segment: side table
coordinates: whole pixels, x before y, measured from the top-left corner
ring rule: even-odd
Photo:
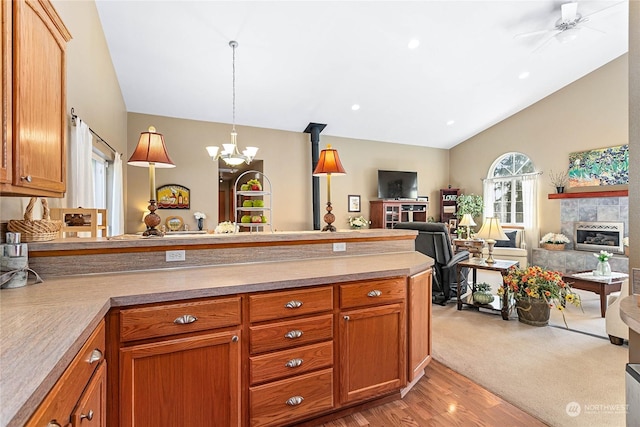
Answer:
[[[485,244],[484,240],[480,239],[454,239],[452,243],[454,247],[456,253],[461,250],[467,250],[473,257],[477,257],[482,258],[482,250]]]
[[[482,258],[471,258],[465,261],[462,261],[457,264],[457,308],[461,311],[463,304],[478,307],[483,307],[497,311],[500,311],[503,319],[508,320],[510,307],[508,294],[506,293],[503,295],[501,300],[488,304],[479,305],[473,302],[473,293],[475,289],[477,278],[477,270],[499,271],[503,278],[503,281],[510,267],[514,266],[519,267],[519,261],[503,260],[495,260],[495,263],[489,264]],[[460,286],[460,270],[464,267],[469,267],[472,271],[472,282],[471,291],[466,293],[465,295],[461,295]]]
[[[594,276],[592,271],[587,272],[573,273],[574,274],[563,273],[563,281],[569,284],[572,288],[584,290],[596,293],[600,295],[601,318],[605,317],[607,305],[607,297],[610,293],[620,291],[622,283],[629,275],[625,273],[614,272],[609,276]]]

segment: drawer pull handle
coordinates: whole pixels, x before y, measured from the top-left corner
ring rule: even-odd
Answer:
[[[47,425],[46,427],[61,427],[61,425],[55,421],[50,421]]]
[[[346,321],[349,321],[350,320],[350,316],[346,315],[342,318]]]
[[[89,412],[85,415],[86,414],[81,414],[80,416],[80,420],[86,419],[89,421],[91,421],[93,418],[94,414],[93,410],[89,410]]]
[[[193,323],[197,321],[197,317],[190,315],[187,314],[179,317],[174,320],[175,325],[176,324],[188,324]]]
[[[295,358],[286,362],[285,366],[289,368],[293,368],[301,366],[303,362],[303,359],[299,358]]]
[[[303,334],[303,332],[299,330],[293,330],[288,332],[284,335],[284,337],[290,339],[296,339],[302,336]]]
[[[98,349],[94,349],[91,353],[88,362],[89,364],[93,364],[95,362],[99,362],[101,359],[102,361],[103,356],[102,352]]]
[[[291,300],[285,304],[285,307],[289,309],[293,309],[301,307],[303,304],[303,302],[301,301],[295,300]]]
[[[380,290],[372,290],[367,293],[368,298],[369,297],[379,297],[383,294],[382,293]]]
[[[238,342],[239,339],[237,335],[234,335],[231,340],[231,341],[235,343]]]
[[[25,181],[29,183],[32,182],[32,178],[31,175],[26,175],[28,176],[21,176],[21,180]]]
[[[297,406],[301,404],[303,402],[304,398],[301,396],[292,396],[294,397],[290,397],[286,402],[287,405],[290,406]]]

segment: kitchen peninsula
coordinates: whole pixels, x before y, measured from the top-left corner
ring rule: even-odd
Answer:
[[[165,237],[159,240],[124,236],[118,239],[71,239],[29,244],[30,266],[44,276],[45,283],[2,291],[0,301],[0,378],[0,426],[21,426],[38,416],[50,417],[45,407],[52,401],[51,394],[68,375],[88,339],[92,342],[100,331],[105,342],[104,361],[98,363],[93,378],[102,370],[107,385],[102,418],[111,426],[134,425],[165,412],[157,409],[168,402],[144,402],[144,394],[160,385],[181,388],[169,381],[170,357],[178,355],[187,364],[198,360],[197,351],[217,361],[198,367],[206,371],[190,376],[179,370],[185,379],[217,378],[215,385],[199,389],[220,392],[213,397],[193,392],[194,399],[174,411],[194,417],[190,425],[210,425],[213,412],[219,425],[256,426],[284,425],[327,416],[362,404],[400,397],[400,392],[420,377],[431,356],[430,328],[431,259],[414,251],[415,231],[379,229],[331,233],[307,232]],[[167,261],[167,251],[176,251],[185,261]],[[199,408],[214,407],[208,413],[198,414],[189,405]],[[148,354],[159,364],[160,369],[150,369]],[[84,412],[72,419],[87,418]],[[160,425],[171,421],[161,417]],[[89,412],[98,419],[97,409]],[[210,405],[198,404],[202,398]]]

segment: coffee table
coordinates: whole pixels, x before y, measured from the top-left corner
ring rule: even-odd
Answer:
[[[628,274],[616,272],[612,272],[611,276],[594,276],[591,270],[586,272],[570,273],[563,273],[563,280],[575,289],[580,289],[596,293],[600,295],[600,299],[601,317],[605,317],[607,305],[607,297],[610,293],[620,291],[622,282],[628,277]]]
[[[458,310],[462,309],[463,304],[473,306],[478,308],[482,307],[496,311],[500,311],[503,319],[508,321],[510,305],[508,293],[506,293],[500,298],[494,299],[494,302],[487,304],[478,304],[473,302],[473,295],[477,279],[477,270],[486,270],[499,272],[503,277],[507,275],[509,268],[513,266],[519,266],[519,261],[503,260],[496,260],[491,264],[487,263],[485,259],[479,258],[471,258],[465,261],[462,261],[457,264],[457,304]],[[460,285],[460,272],[463,267],[469,267],[472,271],[472,290],[461,296]]]

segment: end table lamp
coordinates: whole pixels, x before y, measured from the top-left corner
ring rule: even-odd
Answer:
[[[150,126],[147,132],[142,132],[134,152],[128,161],[129,165],[149,168],[149,191],[150,197],[148,209],[150,213],[145,216],[144,222],[148,229],[143,234],[143,236],[157,236],[161,237],[165,234],[155,228],[160,224],[161,219],[155,212],[157,208],[156,203],[155,172],[155,168],[173,168],[175,165],[168,155],[162,134],[156,132],[154,127]]]
[[[494,246],[497,240],[509,240],[500,225],[499,219],[496,217],[487,217],[484,222],[482,226],[476,236],[485,240],[488,245],[488,257],[486,260],[486,264],[491,264],[496,263],[492,256]]]
[[[467,234],[467,239],[470,239],[470,227],[472,226],[476,226],[477,224],[475,223],[471,214],[464,214],[459,224],[461,226],[466,226]]]
[[[331,197],[331,188],[330,190],[331,175],[345,175],[346,173],[342,165],[338,155],[337,150],[331,148],[328,144],[327,148],[321,151],[317,165],[313,172],[313,176],[327,176],[327,212],[323,218],[326,224],[322,231],[328,231],[335,232],[336,228],[332,224],[335,220],[335,215],[331,213],[332,209],[330,197]]]

